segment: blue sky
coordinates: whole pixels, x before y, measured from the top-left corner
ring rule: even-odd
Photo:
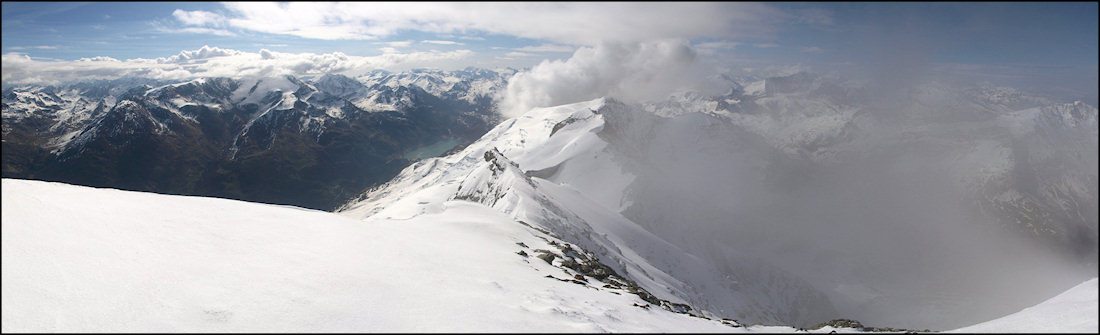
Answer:
[[[63,63],[100,56],[120,60],[165,58],[208,46],[217,49],[200,57],[225,55],[220,50],[241,51],[258,58],[261,49],[282,54],[274,58],[302,60],[304,54],[336,56],[340,62],[352,60],[356,67],[400,68],[530,67],[544,60],[568,59],[576,49],[608,42],[633,43],[651,39],[674,39],[685,41],[700,54],[728,64],[803,64],[820,67],[859,64],[960,64],[1034,72],[1040,67],[1095,79],[1097,70],[1097,3],[464,3],[401,3],[395,4],[361,3],[317,4],[312,3],[110,2],[82,3],[34,2],[2,2],[2,51],[7,82],[33,77],[35,68],[63,64],[77,66],[91,74],[90,65]],[[350,66],[320,66],[309,70],[339,69],[346,71]],[[189,67],[156,70],[179,75]]]
[[[122,60],[137,58],[156,58],[174,55],[183,50],[195,50],[207,45],[221,48],[255,52],[262,48],[274,51],[294,53],[324,53],[341,52],[349,55],[368,56],[381,55],[390,42],[400,44],[411,41],[402,51],[440,51],[466,49],[481,54],[510,58],[507,54],[525,46],[540,46],[546,44],[534,39],[475,31],[465,33],[460,36],[449,33],[433,33],[415,30],[407,30],[391,35],[371,40],[306,38],[287,34],[275,34],[244,29],[228,28],[217,31],[187,30],[194,27],[183,24],[172,14],[178,10],[194,12],[230,13],[219,3],[197,2],[109,2],[103,3],[3,2],[3,36],[2,49],[4,53],[14,52],[46,60],[71,60],[99,56],[106,56]],[[504,66],[530,66],[541,60],[533,58],[517,62],[489,57]],[[568,57],[574,48],[564,46],[556,51],[541,52],[553,58]],[[478,63],[489,68],[497,64],[489,61]],[[455,44],[439,44],[443,42],[455,42]]]
[[[734,48],[742,57],[772,58],[790,62],[843,61],[879,43],[895,38],[905,39],[931,47],[934,61],[964,63],[1031,63],[1095,65],[1097,58],[1097,3],[770,3],[770,7],[798,16],[807,11],[818,11],[823,23],[795,17],[776,24],[773,35],[747,37],[733,42],[741,43]],[[87,57],[107,56],[119,59],[163,57],[206,45],[248,51],[266,48],[274,51],[323,53],[338,51],[351,55],[367,56],[381,54],[379,42],[392,41],[453,40],[463,45],[413,44],[423,50],[457,48],[502,55],[522,46],[542,45],[545,41],[473,30],[462,35],[486,40],[457,39],[455,34],[407,30],[375,40],[326,40],[232,28],[223,29],[235,36],[216,35],[212,33],[177,31],[187,27],[172,15],[176,10],[201,11],[231,15],[232,11],[219,3],[195,2],[101,2],[97,3],[3,2],[3,53],[18,52],[37,57],[71,60]]]

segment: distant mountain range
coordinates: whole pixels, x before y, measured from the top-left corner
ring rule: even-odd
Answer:
[[[450,72],[423,70],[398,73],[374,71],[355,79],[336,74],[305,79],[286,76],[259,78],[202,78],[184,82],[167,82],[136,78],[82,82],[55,86],[12,86],[3,90],[3,176],[163,193],[212,196],[329,210],[365,188],[386,181],[411,162],[428,153],[421,149],[443,150],[475,140],[499,120],[490,96],[505,83],[511,72],[471,69]]]

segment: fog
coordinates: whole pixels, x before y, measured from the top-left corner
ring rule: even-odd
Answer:
[[[982,322],[1029,307],[1097,274],[1097,148],[1095,108],[1082,108],[1084,123],[1040,131],[1031,123],[1021,126],[1005,121],[1006,112],[1068,101],[1029,100],[1009,106],[977,103],[957,77],[940,76],[912,45],[885,45],[867,65],[846,67],[834,78],[805,73],[787,80],[802,81],[786,91],[755,96],[731,94],[739,103],[718,114],[686,113],[668,118],[645,113],[645,107],[686,89],[707,88],[701,97],[729,92],[731,84],[716,83],[708,64],[684,44],[666,44],[582,48],[567,61],[546,62],[513,78],[502,98],[502,109],[514,111],[606,96],[623,102],[626,108],[606,110],[607,126],[601,134],[629,172],[638,176],[626,197],[634,202],[623,214],[663,238],[713,262],[731,262],[731,255],[775,266],[807,282],[830,298],[839,318],[856,319],[869,326],[945,330]]]
[[[722,150],[720,140],[731,139],[712,130],[691,138],[666,133],[657,126],[654,142],[643,151],[648,164],[632,165],[639,181],[631,195],[634,205],[624,214],[661,236],[700,255],[712,255],[731,248],[741,256],[762,259],[806,280],[829,296],[841,317],[860,320],[866,324],[896,327],[946,329],[976,323],[1016,311],[1043,300],[1095,274],[1094,262],[1064,256],[1028,239],[1005,231],[989,219],[967,214],[964,186],[952,179],[948,150],[925,144],[886,146],[877,151],[831,164],[817,165],[803,161],[780,159],[758,140],[726,144],[733,148]],[[738,132],[732,127],[720,131]]]
[[[510,117],[519,115],[532,108],[553,106],[609,96],[629,102],[640,102],[663,98],[676,91],[699,91],[713,94],[722,89],[706,75],[707,68],[697,58],[697,52],[685,41],[679,39],[636,43],[606,42],[594,47],[579,48],[568,60],[545,60],[529,70],[517,73],[509,82],[507,87],[499,98],[501,112]]]

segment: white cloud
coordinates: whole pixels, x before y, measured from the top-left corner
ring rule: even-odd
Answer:
[[[625,43],[604,43],[597,46],[580,48],[567,60],[544,61],[528,71],[520,72],[513,76],[499,98],[502,113],[511,116],[518,115],[532,108],[564,104],[604,97],[611,97],[628,102],[638,102],[662,99],[680,90],[697,91],[706,94],[715,94],[720,86],[709,82],[706,69],[698,59],[696,52],[685,40],[666,40],[655,42]]]
[[[119,60],[111,57],[105,56],[97,56],[95,57],[78,59],[77,61],[84,62],[95,62],[99,61],[116,62],[120,62]]]
[[[225,20],[225,18],[218,14],[204,11],[186,11],[177,9],[172,14],[176,19],[187,25],[221,25]]]
[[[260,32],[329,40],[340,39],[376,39],[407,30],[446,34],[461,34],[473,31],[535,39],[544,39],[557,43],[577,45],[594,45],[603,41],[634,42],[655,39],[727,38],[770,35],[778,29],[781,21],[792,19],[790,15],[764,4],[756,3],[709,3],[705,2],[677,3],[389,3],[325,3],[303,2],[281,3],[238,2],[224,4],[227,12],[224,16],[210,12],[177,10],[173,15],[182,23],[193,26],[224,26]]]
[[[269,59],[273,59],[275,58],[274,53],[267,49],[261,49],[259,53],[262,59],[268,60]]]
[[[113,79],[128,76],[136,76],[168,80],[183,80],[201,77],[227,77],[266,76],[288,74],[297,76],[336,73],[355,75],[375,69],[400,70],[427,64],[460,60],[472,56],[473,52],[468,50],[392,53],[369,57],[351,56],[338,52],[324,54],[302,53],[285,53],[262,49],[255,53],[207,46],[198,49],[183,51],[174,56],[151,59],[142,58],[123,60],[100,56],[73,61],[51,60],[35,60],[24,54],[10,53],[2,55],[2,81],[6,84],[36,83],[49,84],[88,79]]]
[[[770,48],[779,47],[779,45],[774,43],[762,43],[758,44],[754,44],[753,46],[759,48]]]
[[[554,44],[543,44],[536,46],[527,46],[514,49],[519,51],[534,52],[573,52],[577,48],[569,46]]]
[[[422,40],[421,43],[435,44],[446,45],[463,45],[463,43],[453,41],[443,40]]]
[[[174,33],[186,33],[209,34],[220,36],[237,36],[236,34],[229,31],[228,30],[211,28],[195,27],[173,28],[161,27],[157,27],[157,30],[161,32]]]
[[[378,43],[387,45],[388,46],[392,48],[405,47],[412,46],[410,45],[414,42],[410,40],[405,40],[407,41],[398,41],[378,42]]]
[[[245,54],[244,52],[230,49],[224,49],[216,47],[212,47],[204,45],[204,46],[196,50],[185,50],[174,56],[155,59],[159,63],[181,63],[193,60],[229,56],[233,56]],[[267,49],[260,49],[263,51]]]
[[[504,55],[504,56],[509,57],[527,57],[534,56],[533,54],[524,52],[509,52]]]

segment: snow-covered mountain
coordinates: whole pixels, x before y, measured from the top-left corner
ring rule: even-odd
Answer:
[[[721,97],[682,95],[672,100],[640,106],[602,100],[534,110],[502,124],[460,153],[415,163],[387,184],[370,190],[340,209],[341,213],[363,219],[401,219],[438,211],[443,202],[456,199],[480,202],[588,250],[659,297],[686,304],[707,314],[765,323],[807,326],[842,316],[897,327],[921,327],[937,321],[939,330],[959,327],[1026,307],[1096,272],[1095,156],[1080,153],[1096,152],[1095,108],[1079,103],[1014,110],[1024,104],[1018,94],[1002,100],[984,91],[951,91],[933,85],[914,88],[900,104],[882,106],[865,92],[807,74],[749,93],[736,89]],[[1028,195],[1009,199],[995,213],[976,196],[1005,193]],[[1017,282],[1003,276],[1003,271],[1020,272]],[[1037,140],[1052,131],[1067,138]],[[1004,300],[993,299],[1008,292],[1019,292]],[[966,111],[969,115],[942,110],[948,107]],[[1055,256],[1031,248],[1052,248]],[[1028,153],[1050,160],[1042,164]],[[1052,124],[1073,129],[1053,131]]]
[[[362,201],[350,203],[341,210],[342,214],[358,218],[376,218],[403,219],[437,211],[444,202],[457,199],[479,202],[593,252],[619,273],[625,273],[658,296],[700,308],[708,316],[733,315],[756,322],[775,324],[784,322],[810,325],[827,319],[832,307],[823,296],[804,283],[766,264],[738,263],[726,268],[719,268],[661,239],[619,213],[627,205],[627,189],[634,178],[618,166],[616,153],[606,150],[607,144],[597,135],[606,127],[602,114],[621,105],[599,99],[583,103],[535,110],[502,124],[462,151],[448,157],[423,160],[409,167],[391,182],[364,195]]]
[[[471,69],[463,71],[418,71],[405,74],[386,73],[389,79],[362,82],[339,74],[305,79],[288,76],[233,78],[201,78],[180,83],[135,79],[87,82],[45,87],[29,86],[4,88],[3,98],[4,176],[62,181],[79,184],[182,194],[198,194],[329,209],[366,187],[386,181],[426,148],[449,146],[432,155],[474,140],[490,128],[499,118],[488,95],[505,80],[502,73]],[[442,92],[436,82],[447,82],[447,90]],[[411,75],[418,80],[404,80]]]
[[[1095,261],[1095,158],[1081,149],[1096,148],[1096,108],[1083,104],[1053,104],[1004,89],[960,91],[925,86],[911,92],[912,102],[887,105],[907,112],[884,111],[862,91],[809,74],[738,84],[722,96],[708,97],[687,92],[658,103],[633,105],[606,98],[534,110],[503,122],[472,143],[443,156],[416,161],[391,179],[341,206],[337,214],[217,199],[147,194],[4,179],[4,331],[196,331],[332,330],[353,331],[800,331],[802,326],[814,332],[895,330],[865,327],[851,317],[877,326],[916,327],[966,311],[951,329],[1011,314],[1080,282],[1080,265]],[[101,116],[87,118],[96,131],[78,133],[69,143],[95,140],[98,136],[141,142],[140,134],[170,133],[232,106],[250,106],[234,120],[240,128],[220,132],[243,159],[275,120],[293,120],[302,134],[333,133],[332,123],[370,115],[417,118],[415,107],[403,112],[371,112],[356,106],[380,85],[331,75],[305,81],[296,78],[208,79],[130,89]],[[1075,306],[1061,298],[977,328],[999,330],[1026,322],[1048,329],[1095,329],[1085,315],[1051,325],[1050,314]],[[27,120],[57,112],[74,91],[10,91],[11,100],[26,106],[9,118]],[[1005,270],[1025,284],[1060,276],[1063,281],[1032,292],[1005,280]],[[417,85],[394,86],[415,96],[438,97]],[[1030,255],[1032,243],[1059,251],[1049,258]],[[1086,284],[1066,294],[1095,304]],[[1052,259],[1065,260],[1077,273],[1068,277]],[[417,76],[393,76],[383,82],[413,81]],[[966,109],[968,115],[942,112],[946,107]],[[1021,241],[1001,237],[1000,231],[1014,231]],[[1010,291],[1017,297],[985,300]],[[295,111],[309,118],[286,118]]]
[[[128,332],[382,331],[637,332],[807,332],[794,327],[753,325],[683,313],[652,305],[653,298],[617,274],[607,275],[592,254],[550,233],[479,203],[462,200],[446,201],[432,213],[405,219],[372,219],[365,222],[321,211],[212,198],[165,195],[4,178],[1,188],[3,260],[0,326],[4,332],[56,332],[79,331]],[[1012,315],[957,330],[961,332],[1007,332],[1025,330],[1049,332],[1095,332],[1097,298],[1095,277],[1052,299]],[[807,331],[814,333],[873,331],[851,320],[836,320]]]
[[[147,184],[106,183],[129,189],[184,189],[180,193],[250,199],[279,203],[289,198],[342,200],[363,192],[338,208],[338,215],[223,200],[142,194],[4,179],[4,330],[116,330],[121,319],[129,330],[259,331],[279,329],[367,331],[465,330],[538,331],[725,331],[870,330],[851,317],[879,327],[952,329],[1015,313],[1097,274],[1097,109],[1084,103],[1058,103],[1001,87],[963,88],[931,82],[888,92],[808,72],[768,78],[724,76],[730,87],[717,97],[683,91],[653,102],[629,104],[609,98],[535,109],[496,125],[491,93],[504,85],[507,72],[468,69],[464,71],[371,72],[361,77],[204,78],[180,83],[122,81],[52,87],[7,88],[4,92],[4,174],[79,171],[94,184],[122,175]],[[103,282],[76,278],[112,278],[137,268],[155,268],[175,275],[135,277],[125,285],[142,293],[97,293]],[[145,265],[148,259],[127,254],[130,249],[187,261],[185,268]],[[65,217],[90,217],[80,229],[58,234]],[[97,245],[114,246],[97,253],[71,252]],[[58,321],[49,310],[82,317]],[[242,293],[226,300],[221,293],[228,287]],[[409,316],[444,315],[426,322]],[[1088,328],[1090,322],[1057,325]],[[44,263],[30,255],[53,255]],[[310,281],[322,272],[330,281]],[[163,278],[193,278],[165,283]]]

